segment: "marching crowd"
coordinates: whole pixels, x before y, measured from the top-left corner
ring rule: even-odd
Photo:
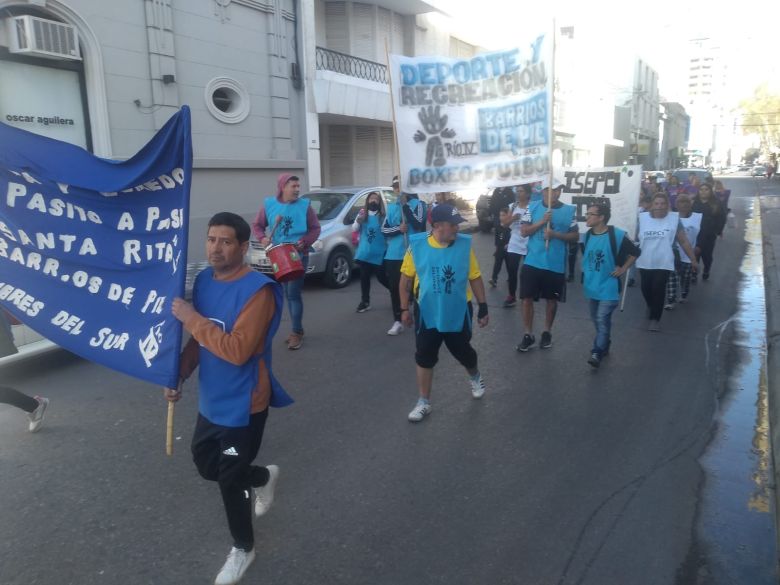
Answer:
[[[194,463],[202,478],[218,483],[234,547],[216,578],[215,585],[237,584],[255,558],[252,518],[266,513],[272,503],[279,467],[254,465],[263,437],[269,406],[282,407],[294,402],[273,374],[271,349],[286,297],[292,328],[286,342],[289,350],[300,350],[304,341],[302,275],[281,283],[248,267],[244,261],[252,231],[263,246],[291,245],[305,270],[310,248],[320,235],[320,224],[308,200],[300,195],[300,178],[287,174],[279,175],[277,194],[265,199],[252,225],[235,213],[221,212],[210,219],[206,236],[207,267],[195,280],[192,303],[175,298],[170,310],[192,336],[181,353],[180,380],[184,381],[198,369],[198,416],[191,446]],[[683,185],[672,178],[664,188],[652,177],[643,184],[635,235],[610,225],[610,205],[599,199],[586,209],[586,232],[580,233],[574,206],[559,201],[563,184],[555,181],[542,191],[529,184],[495,190],[495,255],[489,285],[495,288],[502,268],[506,266],[508,291],[503,307],[510,308],[521,302],[524,332],[516,350],[525,353],[537,345],[534,302],[544,299],[545,308],[538,346],[546,350],[553,345],[552,331],[559,303],[566,301],[566,284],[572,281],[577,254],[581,252],[582,285],[596,333],[587,363],[598,369],[610,349],[611,318],[620,301],[623,274],[632,286],[629,271],[636,264],[646,305],[649,331],[659,331],[663,312],[687,300],[702,262],[704,280],[709,279],[716,241],[726,225],[728,194],[717,181],[699,184],[695,177]],[[410,329],[414,331],[418,399],[407,420],[419,423],[430,413],[433,373],[442,343],[466,370],[474,400],[484,397],[485,387],[471,341],[475,300],[477,325],[484,328],[489,321],[485,287],[469,235],[459,233],[458,225],[465,221],[447,193],[439,193],[430,207],[415,195],[401,193],[398,178],[392,180],[397,199],[388,205],[380,193],[370,193],[352,228],[357,240],[356,260],[360,267],[360,314],[370,309],[372,276],[390,291],[393,320],[387,334],[395,337]],[[0,387],[0,398],[29,412],[31,432],[39,429],[48,401]],[[175,402],[182,398],[182,386],[164,389],[165,400]]]
[[[622,278],[636,263],[647,308],[648,330],[658,332],[664,310],[687,300],[701,260],[704,280],[710,277],[716,240],[726,224],[727,212],[718,183],[698,184],[694,176],[685,186],[672,181],[666,189],[652,179],[643,184],[635,235],[610,225],[610,206],[603,200],[596,200],[586,209],[586,232],[580,233],[574,206],[559,201],[563,185],[558,181],[539,193],[531,184],[496,190],[495,261],[488,284],[496,288],[502,265],[508,270],[508,294],[503,307],[511,307],[521,300],[524,333],[516,351],[525,353],[536,346],[534,302],[544,299],[545,309],[538,347],[545,350],[553,345],[552,330],[559,303],[566,301],[567,267],[571,282],[578,252],[582,252],[582,281],[596,335],[587,362],[595,370],[610,350],[612,314],[620,303]],[[193,459],[202,477],[218,483],[234,545],[214,583],[221,585],[237,583],[255,558],[251,516],[264,514],[271,504],[280,469],[275,466],[260,467],[253,464],[261,443],[269,406],[283,406],[293,402],[272,374],[270,342],[280,323],[283,286],[293,325],[286,347],[297,351],[304,343],[302,277],[281,284],[248,268],[242,261],[249,245],[250,227],[239,215],[221,212],[209,222],[206,246],[210,266],[196,280],[192,304],[176,298],[171,309],[192,337],[182,353],[182,380],[199,368],[199,415],[192,443]],[[439,193],[430,208],[415,195],[401,193],[398,178],[392,180],[397,199],[388,205],[379,192],[369,194],[352,227],[357,240],[356,260],[361,272],[359,314],[370,309],[372,276],[390,292],[393,320],[387,335],[396,336],[411,328],[414,332],[418,399],[407,420],[419,423],[430,413],[433,373],[442,343],[466,370],[473,399],[483,398],[486,389],[471,342],[475,300],[477,325],[484,327],[490,322],[485,288],[469,235],[459,233],[459,224],[465,221],[446,193]],[[300,197],[300,179],[281,174],[276,195],[265,200],[251,229],[263,245],[293,245],[305,267],[309,249],[321,229],[306,197]],[[165,389],[166,400],[179,401],[182,387]]]

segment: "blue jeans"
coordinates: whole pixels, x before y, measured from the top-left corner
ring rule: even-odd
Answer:
[[[303,310],[302,291],[304,280],[304,276],[298,279],[286,282],[282,284],[289,308],[290,316],[292,323],[292,330],[294,333],[303,334],[304,330],[302,324]],[[308,263],[308,255],[302,255],[301,259],[305,273]]]
[[[600,357],[607,353],[610,346],[611,320],[612,314],[619,304],[618,301],[600,301],[591,299],[589,304],[591,318],[594,324],[596,331],[592,353],[598,353]]]

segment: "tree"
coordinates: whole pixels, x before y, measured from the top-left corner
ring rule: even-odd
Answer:
[[[754,95],[740,103],[740,109],[743,115],[742,130],[745,135],[758,133],[761,138],[761,149],[767,154],[780,147],[780,95],[771,93],[767,84],[762,84],[754,90]]]

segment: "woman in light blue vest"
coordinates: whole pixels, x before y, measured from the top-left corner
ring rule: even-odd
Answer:
[[[370,298],[371,276],[375,275],[380,283],[387,288],[389,288],[383,265],[386,248],[386,241],[381,229],[386,213],[384,201],[379,192],[373,192],[368,195],[364,208],[360,210],[352,227],[353,232],[359,233],[359,241],[355,256],[356,262],[360,267],[361,300],[355,312],[362,313],[370,309]]]
[[[393,187],[399,198],[398,202],[388,206],[386,218],[382,226],[382,231],[387,241],[387,249],[384,263],[384,267],[390,289],[394,318],[394,323],[388,331],[388,335],[399,335],[404,329],[401,319],[401,299],[399,293],[399,286],[402,262],[407,248],[407,239],[416,233],[422,233],[426,231],[426,205],[415,194],[401,194],[397,177],[393,181]]]

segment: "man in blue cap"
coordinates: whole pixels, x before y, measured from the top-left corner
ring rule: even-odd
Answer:
[[[434,367],[438,360],[439,349],[443,341],[452,354],[466,369],[469,375],[473,399],[479,399],[484,395],[485,387],[477,365],[477,355],[471,344],[473,307],[471,301],[473,295],[478,303],[478,322],[481,328],[488,324],[488,309],[480,269],[471,246],[471,236],[458,234],[458,224],[465,221],[451,204],[440,204],[433,209],[431,214],[432,234],[421,233],[411,236],[401,269],[400,291],[402,324],[410,328],[415,321],[417,378],[420,397],[416,405],[407,418],[412,422],[419,422],[431,412],[430,397]],[[417,301],[413,318],[409,310],[409,292],[413,287]]]

